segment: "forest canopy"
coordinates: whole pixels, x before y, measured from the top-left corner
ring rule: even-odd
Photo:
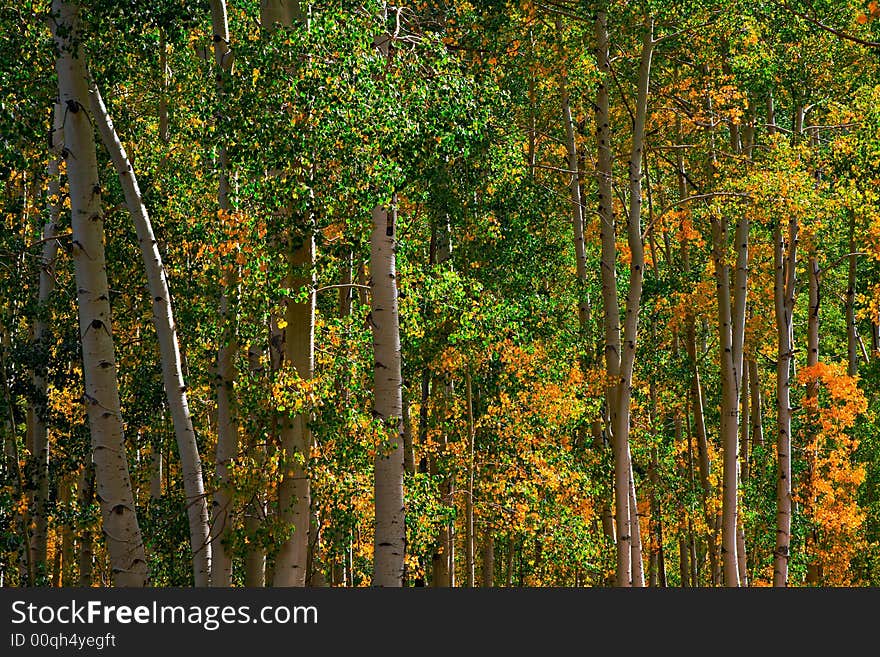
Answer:
[[[331,586],[532,587],[879,586],[880,575],[880,4],[861,0],[417,0],[401,4],[380,0],[0,0],[0,586]]]

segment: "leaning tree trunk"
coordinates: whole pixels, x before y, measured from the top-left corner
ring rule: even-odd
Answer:
[[[208,508],[198,447],[189,408],[182,363],[167,277],[147,209],[144,204],[135,173],[117,133],[94,80],[90,87],[92,112],[103,142],[113,161],[137,235],[152,301],[153,320],[159,343],[163,380],[180,456],[193,562],[194,584],[198,587],[208,587],[211,569],[211,547],[209,541]]]
[[[79,324],[85,390],[83,395],[89,419],[92,453],[96,470],[96,493],[100,503],[104,534],[110,558],[113,581],[117,586],[142,587],[147,584],[148,576],[143,540],[137,518],[124,440],[117,376],[103,238],[103,222],[95,145],[88,109],[89,102],[83,57],[77,51],[81,38],[78,5],[74,2],[52,0],[53,32],[58,53],[56,62],[60,102],[65,107],[63,152],[67,165],[71,211],[72,249],[78,297]]]
[[[382,587],[401,587],[403,581],[405,542],[403,482],[404,477],[401,361],[395,251],[396,247],[396,207],[376,206],[372,213],[373,230],[371,236],[370,282],[371,298],[370,322],[373,334],[374,370],[374,415],[383,423],[388,435],[378,447],[375,459],[374,487],[375,491],[374,585]]]

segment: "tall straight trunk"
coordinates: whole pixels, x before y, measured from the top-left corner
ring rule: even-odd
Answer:
[[[482,587],[487,588],[491,588],[495,586],[494,581],[495,559],[495,542],[491,527],[487,525],[483,533],[482,556],[482,568],[481,572],[482,578]]]
[[[597,141],[597,163],[596,168],[601,244],[601,271],[606,372],[609,382],[606,392],[606,403],[610,416],[622,421],[615,412],[619,408],[618,387],[614,382],[619,381],[621,362],[620,339],[620,314],[617,290],[616,261],[616,234],[613,204],[613,179],[609,97],[607,85],[610,81],[610,46],[607,28],[607,15],[603,7],[597,12],[594,26],[598,67],[601,75],[597,88],[595,107],[595,117]],[[620,426],[611,419],[610,425],[614,463],[615,522],[617,533],[617,552],[616,585],[623,587],[632,586],[632,538],[630,521],[628,444],[624,444]]]
[[[101,504],[102,523],[110,558],[113,581],[117,586],[144,587],[148,577],[143,541],[137,518],[123,434],[105,259],[101,198],[94,138],[88,110],[88,93],[83,55],[77,52],[82,36],[79,25],[79,9],[75,2],[52,0],[53,32],[58,54],[56,62],[60,103],[66,107],[64,122],[64,152],[67,165],[71,211],[73,258],[78,296],[79,323],[85,390],[83,395],[88,413],[93,458],[95,463],[97,494]]]
[[[744,360],[740,388],[740,412],[741,416],[740,425],[741,438],[739,445],[740,480],[744,487],[750,475],[750,443],[751,425],[749,401],[749,371],[748,362]],[[742,586],[748,586],[748,568],[744,519],[742,514],[737,515],[737,548],[740,582]]]
[[[756,358],[748,359],[749,381],[750,409],[751,425],[751,440],[753,445],[759,446],[763,445],[763,407],[759,373]]]
[[[465,501],[465,530],[466,584],[467,588],[473,588],[475,583],[475,547],[474,524],[474,464],[475,436],[473,402],[472,379],[469,370],[466,374],[466,404],[468,437],[467,486]]]
[[[90,528],[86,527],[80,531],[78,540],[79,544],[78,565],[79,587],[92,587],[93,536]],[[77,507],[81,513],[91,505],[94,498],[94,492],[96,472],[94,464],[90,459],[83,467],[79,477],[77,497]]]
[[[820,271],[815,253],[811,254],[808,260],[808,278],[809,300],[807,340],[807,367],[816,366],[819,360]],[[808,561],[807,565],[806,582],[813,585],[818,585],[821,580],[821,567],[813,552],[815,544],[816,534],[812,529],[807,535],[805,541],[805,549]],[[812,505],[813,491],[813,484],[812,480],[814,463],[813,454],[808,450],[807,456],[808,462],[805,486],[806,490],[805,497],[808,505]],[[806,398],[815,400],[819,392],[819,381],[809,382],[806,388]],[[808,426],[806,440],[807,444],[815,439],[815,430]]]
[[[620,461],[627,479],[623,497],[629,496],[629,524],[631,557],[631,577],[633,586],[644,586],[644,579],[636,495],[629,444],[630,424],[630,407],[638,331],[638,322],[643,282],[645,261],[641,227],[642,168],[651,64],[654,46],[653,33],[653,20],[646,18],[644,26],[632,139],[632,148],[629,161],[629,206],[627,220],[627,239],[631,255],[629,285],[626,302],[621,347],[619,380],[616,385],[615,403],[611,410],[612,426],[615,443],[615,464]],[[618,535],[622,538],[626,533],[620,530],[627,529],[618,525]]]
[[[847,287],[845,293],[845,315],[847,331],[847,368],[849,376],[855,376],[858,372],[858,357],[857,344],[858,338],[855,314],[855,303],[857,263],[857,246],[855,238],[855,212],[849,211],[849,217],[848,238],[849,254],[847,258],[848,264]]]
[[[283,469],[278,489],[280,518],[285,525],[293,528],[293,532],[283,544],[276,558],[273,586],[287,586],[302,587],[306,585],[310,519],[311,494],[308,466],[312,442],[309,412],[304,412],[292,417],[288,415],[281,418],[281,445]],[[315,246],[313,233],[309,232],[302,244],[293,249],[289,261],[290,276],[289,287],[294,295],[302,288],[308,289],[306,300],[300,304],[291,297],[287,301],[285,315],[287,323],[284,334],[284,367],[293,368],[300,379],[309,380],[314,376],[314,316],[315,312],[314,269]]]
[[[312,537],[311,504],[311,484],[309,476],[309,463],[312,441],[309,412],[304,412],[292,417],[288,415],[279,418],[281,424],[280,443],[281,449],[282,477],[278,487],[279,511],[282,523],[294,530],[283,543],[276,557],[273,586],[305,587],[308,582],[310,545],[316,545],[317,535]],[[288,287],[294,295],[304,287],[307,291],[306,301],[299,303],[292,298],[286,300],[285,318],[287,325],[283,335],[283,368],[293,368],[300,379],[309,380],[314,376],[314,327],[315,305],[314,279],[315,245],[314,236],[310,229],[304,229],[294,240],[288,251]],[[288,27],[297,22],[305,22],[305,17],[299,0],[260,0],[260,17],[262,28],[272,30],[277,23]]]
[[[657,492],[659,485],[659,469],[657,449],[655,446],[652,450],[649,478],[651,483],[650,498],[651,517],[650,522],[651,529],[650,556],[650,587],[667,587],[665,557],[663,543],[663,531],[660,501]]]
[[[38,297],[39,313],[33,328],[34,345],[44,362],[48,359],[49,353],[48,303],[55,286],[54,266],[58,248],[58,239],[51,239],[56,235],[61,209],[60,165],[64,135],[64,107],[57,101],[53,109],[53,127],[50,137],[51,156],[47,167],[48,187],[48,219],[43,229],[43,245],[40,262]],[[28,411],[31,420],[33,445],[32,455],[34,460],[31,474],[33,535],[30,542],[30,562],[35,574],[41,570],[45,571],[47,548],[49,487],[49,444],[46,417],[48,397],[48,384],[41,368],[34,368],[31,372],[34,396]]]
[[[575,253],[579,326],[584,340],[589,343],[590,302],[587,293],[587,270],[584,234],[583,208],[580,185],[579,164],[574,123],[572,114],[565,70],[564,69],[560,78],[560,92],[568,158],[568,168],[572,231]],[[561,17],[556,20],[556,30],[561,33],[562,29]]]
[[[750,369],[748,361],[746,360],[743,367],[743,375],[741,383],[740,398],[741,430],[741,438],[739,447],[740,453],[740,476],[743,484],[748,481],[750,474],[750,450],[752,422],[751,423],[750,390],[751,385],[750,376]]]
[[[689,358],[693,364],[693,375],[691,381],[691,397],[693,405],[693,428],[696,439],[697,453],[697,469],[699,474],[702,505],[708,530],[707,541],[709,556],[712,572],[712,583],[717,585],[719,578],[719,561],[717,551],[717,539],[720,528],[720,518],[712,511],[710,502],[713,494],[713,488],[710,478],[710,463],[708,451],[708,436],[706,427],[704,397],[697,356],[696,332],[693,317],[688,316],[686,328],[686,348]]]
[[[581,366],[585,374],[588,363],[594,358],[591,331],[592,315],[591,302],[588,291],[587,264],[584,231],[584,208],[581,184],[581,170],[567,81],[567,72],[563,69],[560,79],[560,93],[568,159],[569,190],[571,211],[572,234],[575,254],[577,309],[580,333],[580,341],[584,346],[585,354],[581,361]],[[613,516],[607,500],[602,496],[599,503],[604,535],[615,541]],[[602,434],[602,424],[599,419],[591,423],[591,430],[594,449],[605,450],[605,444]],[[556,25],[557,33],[562,31],[561,18],[557,18]],[[610,158],[606,164],[610,172]],[[564,57],[560,47],[560,60]],[[606,114],[608,109],[606,92]],[[610,130],[607,136],[610,141]]]
[[[152,314],[159,344],[164,387],[177,442],[182,471],[193,563],[194,582],[197,587],[208,587],[211,570],[211,553],[209,539],[209,518],[201,462],[189,407],[177,334],[167,277],[148,213],[143,201],[135,173],[109,116],[96,84],[92,82],[90,88],[92,112],[100,134],[114,164],[137,235],[152,302]]]
[[[252,542],[248,546],[244,559],[244,587],[265,587],[266,563],[266,550],[257,543]],[[254,536],[258,533],[266,515],[266,502],[264,491],[258,489],[250,501],[244,520],[245,530],[248,536]],[[248,449],[259,469],[265,467],[266,459],[265,443],[261,443],[256,432],[250,432],[248,439]],[[263,350],[256,345],[251,344],[248,349],[248,359],[250,374],[255,378],[265,373],[266,369],[262,361]],[[271,325],[268,331],[271,345]]]
[[[375,520],[373,585],[383,587],[401,587],[403,580],[405,541],[403,478],[404,474],[403,449],[401,360],[396,265],[396,206],[376,206],[372,213],[373,230],[371,236],[370,275],[371,302],[370,319],[373,336],[374,374],[374,416],[383,421],[389,438],[378,447],[374,463]]]
[[[796,275],[796,250],[798,234],[798,224],[796,218],[790,217],[787,238],[783,236],[782,225],[774,227],[774,293],[777,341],[777,514],[776,547],[774,555],[774,587],[784,587],[788,585],[788,573],[791,533],[791,429],[792,411],[790,403],[791,365],[793,358],[793,340],[792,325],[795,297]]]
[[[740,585],[737,532],[738,524],[738,443],[740,388],[742,380],[743,348],[747,287],[748,243],[749,223],[745,212],[739,214],[734,238],[737,257],[732,306],[731,301],[730,268],[725,262],[727,247],[727,218],[714,218],[712,222],[713,242],[713,256],[717,289],[719,345],[722,392],[721,409],[721,438],[723,457],[722,492],[722,559],[725,585],[735,587]]]
[[[73,520],[66,520],[61,528],[61,586],[75,586],[74,573],[74,538],[75,528]],[[71,501],[73,485],[73,477],[65,477],[59,488],[59,501],[63,509],[69,513],[72,506]]]
[[[160,88],[158,108],[159,132],[159,137],[162,142],[168,143],[170,137],[169,128],[169,120],[167,90],[169,85],[169,68],[167,59],[168,49],[165,29],[160,27],[159,34],[159,57],[160,79]]]
[[[224,267],[222,290],[219,301],[220,334],[215,377],[215,393],[217,405],[217,442],[215,459],[216,485],[211,516],[211,587],[227,587],[232,585],[232,559],[226,548],[233,526],[229,463],[239,452],[238,420],[235,398],[235,358],[238,347],[236,336],[236,289],[238,285],[238,274],[233,263],[220,263]],[[217,93],[221,95],[225,92],[223,78],[231,68],[232,62],[225,0],[210,0],[211,12]],[[231,207],[227,157],[225,145],[221,143],[218,148],[218,205],[221,212],[228,217]]]

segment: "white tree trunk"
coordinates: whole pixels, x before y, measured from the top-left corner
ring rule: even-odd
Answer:
[[[61,207],[60,166],[64,127],[64,109],[60,103],[56,102],[53,109],[53,127],[50,139],[51,158],[47,167],[48,185],[48,206],[49,218],[43,229],[43,245],[40,262],[38,301],[40,314],[33,324],[33,342],[43,358],[49,358],[48,344],[49,334],[47,321],[48,301],[55,287],[54,266],[59,244],[57,239],[52,239],[56,234]],[[34,528],[30,547],[31,551],[30,562],[34,571],[45,565],[47,552],[49,481],[49,446],[47,425],[45,421],[48,387],[46,377],[36,369],[31,372],[36,402],[29,409],[32,418],[33,436],[33,456],[36,460],[33,472],[33,505],[32,515]]]
[[[233,523],[229,463],[238,454],[239,440],[234,388],[236,379],[235,358],[238,347],[236,337],[236,290],[238,286],[237,268],[232,263],[220,263],[228,266],[224,275],[224,284],[219,303],[221,331],[215,379],[218,434],[215,460],[217,487],[215,491],[211,517],[211,587],[226,587],[232,585],[232,561],[226,547],[227,539],[231,532]],[[224,72],[231,69],[232,62],[225,0],[210,0],[218,94],[224,92],[222,79]],[[225,145],[220,144],[218,155],[219,180],[218,191],[218,206],[225,214],[230,211],[228,164]]]
[[[147,210],[144,204],[135,173],[115,129],[94,80],[90,87],[92,113],[103,142],[114,164],[137,235],[152,302],[153,321],[159,344],[164,386],[180,455],[193,561],[194,584],[199,588],[209,585],[211,553],[209,539],[208,508],[203,479],[201,462],[189,407],[177,334],[167,277]]]
[[[388,434],[387,442],[379,446],[375,459],[374,487],[375,491],[374,585],[382,587],[401,587],[403,582],[405,542],[403,481],[404,475],[401,360],[395,254],[396,234],[396,208],[377,206],[372,213],[372,222],[370,272],[371,304],[370,319],[373,335],[374,369],[374,415],[383,422]]]
[[[776,549],[774,555],[774,587],[788,587],[788,570],[790,553],[792,500],[791,467],[791,430],[792,410],[790,405],[791,365],[793,358],[792,328],[796,280],[796,250],[798,235],[798,222],[793,216],[789,221],[787,241],[783,236],[782,226],[774,228],[774,252],[775,280],[774,291],[777,340],[777,517]]]
[[[281,417],[281,445],[283,468],[278,490],[280,512],[283,525],[293,527],[293,533],[283,544],[276,558],[273,586],[293,586],[302,587],[306,585],[309,540],[311,495],[308,465],[312,440],[309,426],[310,414],[305,412],[292,417],[288,415]],[[295,296],[303,286],[309,290],[306,302],[297,304],[293,298],[287,299],[286,316],[287,326],[284,333],[284,367],[294,368],[301,379],[312,379],[314,372],[314,316],[315,310],[314,269],[315,246],[313,236],[310,232],[302,245],[294,250],[289,258],[290,277],[289,287]]]
[[[64,154],[67,164],[71,206],[72,248],[78,296],[79,322],[85,390],[83,396],[87,409],[91,434],[92,453],[96,469],[96,492],[100,502],[104,533],[110,558],[113,581],[117,586],[144,587],[148,579],[143,541],[137,518],[125,446],[119,396],[103,238],[103,222],[94,138],[88,111],[89,102],[83,57],[76,49],[81,37],[77,3],[52,0],[53,31],[58,53],[56,62],[60,101],[64,108]]]

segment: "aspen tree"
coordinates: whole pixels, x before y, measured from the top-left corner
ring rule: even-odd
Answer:
[[[53,0],[51,21],[57,52],[56,64],[60,102],[64,108],[64,144],[62,152],[66,160],[70,194],[73,258],[78,294],[79,330],[82,347],[84,390],[83,397],[88,413],[92,452],[96,473],[96,494],[101,506],[102,524],[110,558],[113,581],[117,586],[142,587],[147,584],[148,576],[143,540],[137,518],[125,446],[119,396],[103,238],[103,222],[94,137],[88,108],[89,103],[84,60],[78,49],[82,36],[79,20],[79,6],[74,2]]]
[[[229,464],[239,451],[239,434],[235,394],[235,358],[238,348],[236,333],[236,289],[238,285],[238,275],[234,264],[226,263],[219,304],[221,327],[215,377],[215,393],[217,404],[217,442],[215,463],[217,484],[211,514],[211,587],[227,587],[232,585],[232,559],[225,546],[232,529],[232,498],[230,484]],[[230,43],[225,0],[210,0],[213,37],[212,36],[218,94],[224,93],[224,76],[231,70],[233,57]],[[220,144],[217,158],[219,174],[218,197],[219,212],[228,221],[231,209],[228,159],[225,144]]]
[[[403,580],[405,541],[403,482],[404,471],[402,411],[402,386],[396,262],[396,208],[393,200],[391,207],[377,206],[372,211],[373,230],[371,234],[370,279],[371,299],[370,320],[373,336],[374,374],[374,415],[381,420],[389,435],[388,440],[379,446],[374,463],[375,511],[374,564],[373,585],[383,587],[401,587]]]
[[[190,413],[186,386],[167,276],[146,206],[143,200],[134,169],[119,138],[97,86],[93,81],[90,86],[91,109],[98,131],[115,167],[137,235],[152,302],[152,316],[158,339],[164,387],[177,442],[182,471],[193,561],[194,584],[198,587],[208,586],[211,572],[211,547],[209,539],[208,508],[198,447]]]
[[[46,316],[48,302],[55,286],[55,263],[59,242],[56,236],[61,209],[60,167],[64,137],[64,110],[60,103],[56,102],[53,109],[53,125],[50,135],[51,156],[47,167],[48,185],[48,219],[43,228],[43,244],[40,262],[38,297],[39,315],[34,322],[33,338],[36,349],[48,356],[49,327]],[[29,407],[33,438],[33,452],[36,466],[33,470],[33,512],[34,528],[29,547],[31,551],[30,562],[34,576],[41,567],[45,570],[47,550],[50,446],[46,422],[48,391],[46,376],[35,367],[31,373],[35,400]]]
[[[309,412],[303,412],[294,417],[287,415],[280,418],[281,457],[284,464],[278,490],[280,517],[283,524],[293,529],[292,533],[283,543],[276,557],[273,585],[302,587],[307,585],[311,530],[314,523],[310,519],[311,493],[308,466],[312,443]],[[287,255],[288,269],[287,286],[292,296],[286,300],[282,368],[292,368],[300,379],[309,380],[314,376],[314,341],[315,287],[314,275],[315,249],[314,235],[310,226],[306,226],[301,235],[292,236]],[[270,31],[276,23],[288,27],[295,23],[305,23],[305,15],[299,2],[295,0],[261,0],[261,26]],[[301,303],[294,298],[302,289],[306,289],[306,299]]]

